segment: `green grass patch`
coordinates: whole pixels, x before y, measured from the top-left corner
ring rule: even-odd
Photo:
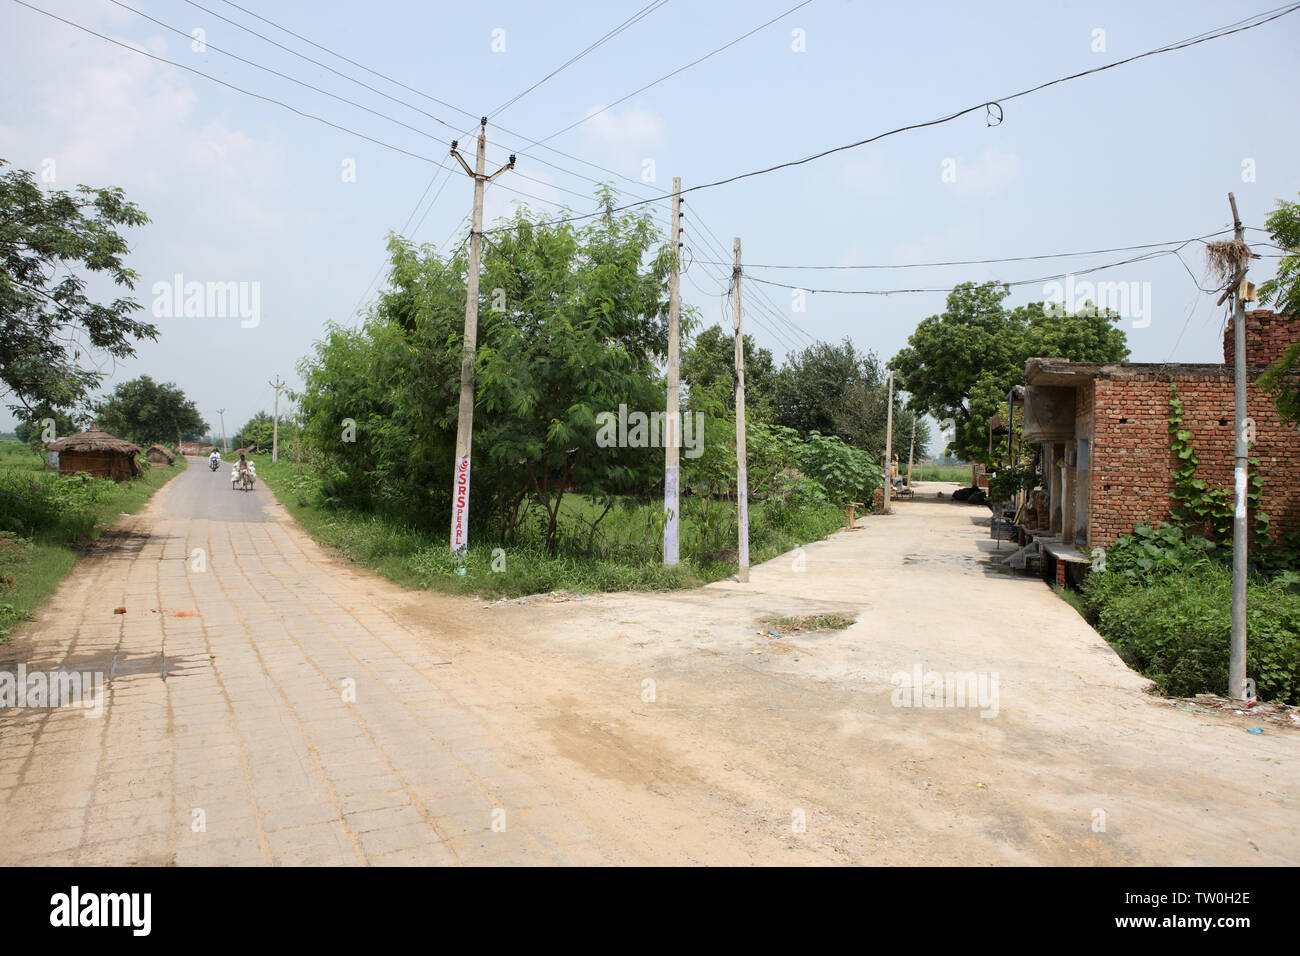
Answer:
[[[846,629],[854,623],[854,619],[832,614],[785,616],[763,618],[761,622],[780,632],[781,637],[793,634]]]
[[[7,642],[10,634],[53,594],[59,583],[73,570],[79,554],[124,513],[137,513],[161,486],[185,468],[183,456],[172,466],[147,466],[144,476],[122,484],[83,475],[58,476],[28,446],[15,442],[0,443],[0,643]]]
[[[695,587],[737,573],[734,503],[684,498],[681,524],[682,560],[675,568],[662,565],[657,505],[643,502],[621,502],[601,518],[604,508],[578,495],[567,496],[561,508],[568,546],[553,555],[534,545],[503,547],[488,543],[472,544],[463,563],[452,559],[446,534],[434,534],[388,516],[320,505],[311,473],[299,481],[295,463],[284,458],[274,466],[266,455],[255,457],[258,475],[299,524],[317,540],[404,587],[499,598],[566,590],[582,593],[613,591],[663,591]],[[761,502],[751,504],[751,561],[754,565],[826,536],[843,526],[843,508],[831,505],[815,505],[788,511],[771,509]]]
[[[1127,664],[1156,683],[1159,690],[1168,696],[1189,697],[1202,693],[1223,695],[1228,693],[1232,594],[1232,569],[1222,563],[1207,563],[1145,582],[1134,582],[1114,573],[1092,574],[1085,585],[1086,608],[1094,625]],[[1247,583],[1247,674],[1255,680],[1260,699],[1300,705],[1300,594],[1286,580],[1255,577]]]
[[[971,465],[967,464],[945,465],[926,465],[914,464],[912,475],[914,481],[931,481],[956,482],[966,486],[970,485],[972,474]],[[906,471],[905,463],[902,468],[905,475]]]

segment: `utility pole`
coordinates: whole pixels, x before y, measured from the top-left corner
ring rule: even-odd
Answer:
[[[224,413],[226,409],[218,409],[221,418],[223,453],[228,453],[229,451],[224,422]]]
[[[733,246],[734,255],[733,276],[735,351],[734,358],[736,382],[735,406],[736,426],[738,527],[738,579],[742,584],[749,581],[749,522],[747,492],[747,459],[745,397],[741,288],[741,240],[736,236]]]
[[[300,435],[300,423],[298,415],[298,408],[296,407],[292,411],[295,427],[295,450],[297,462],[297,477],[302,478],[302,465]]]
[[[891,369],[889,376],[887,415],[887,427],[884,478],[883,504],[882,513],[886,514],[890,512],[891,473],[892,457],[892,404],[894,384],[894,374]]]
[[[463,556],[468,548],[469,487],[474,398],[474,374],[477,328],[477,317],[482,239],[483,199],[485,185],[515,165],[515,155],[511,155],[507,164],[490,176],[485,176],[486,126],[487,118],[482,116],[477,143],[476,165],[473,171],[458,152],[456,140],[451,143],[451,153],[475,183],[464,326],[464,336],[462,352],[450,539],[451,553]]]
[[[1246,698],[1246,661],[1247,639],[1246,616],[1247,591],[1246,587],[1248,534],[1247,520],[1248,446],[1246,431],[1247,404],[1246,397],[1246,323],[1243,286],[1249,260],[1244,257],[1226,293],[1234,300],[1234,409],[1235,439],[1234,459],[1235,503],[1233,530],[1233,574],[1230,645],[1229,698],[1241,700]],[[1234,224],[1234,235],[1237,242],[1244,242],[1244,227],[1239,217],[1234,195],[1230,192],[1228,196]]]
[[[275,389],[274,416],[273,417],[273,436],[272,459],[273,464],[278,461],[278,406],[280,391],[285,387],[285,383],[281,381],[277,374],[276,381],[268,383]]]
[[[679,470],[678,423],[680,414],[679,401],[679,333],[680,289],[679,285],[680,235],[680,177],[674,177],[671,213],[672,258],[670,283],[666,414],[665,419],[665,472],[664,495],[665,520],[663,546],[663,564],[676,566],[679,561]]]
[[[911,438],[909,448],[909,462],[907,483],[909,489],[911,488],[916,428],[916,415],[914,412],[911,434]]]

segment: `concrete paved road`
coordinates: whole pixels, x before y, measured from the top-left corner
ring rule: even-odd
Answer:
[[[100,671],[111,681],[103,717],[72,708],[16,709],[0,716],[0,863],[149,864],[425,864],[583,861],[592,857],[579,828],[525,775],[504,765],[505,745],[483,721],[444,690],[439,659],[430,658],[370,597],[368,583],[318,563],[323,557],[281,511],[261,484],[251,493],[231,491],[227,468],[213,474],[198,460],[166,486],[142,515],[125,521],[78,569],[38,621],[0,652],[0,669]]]
[[[167,504],[168,517],[176,519],[205,520],[219,522],[260,522],[272,520],[272,516],[264,506],[265,500],[264,493],[248,492],[231,488],[230,475],[234,462],[227,458],[216,472],[211,471],[206,458],[187,457],[188,469],[179,479],[168,484],[175,485]]]

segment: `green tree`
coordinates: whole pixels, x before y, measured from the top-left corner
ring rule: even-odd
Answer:
[[[1260,285],[1259,297],[1262,304],[1272,304],[1278,313],[1288,315],[1293,323],[1300,314],[1300,203],[1279,200],[1276,208],[1265,222],[1273,243],[1286,251],[1278,263],[1275,276]],[[1260,384],[1274,396],[1279,413],[1293,422],[1300,422],[1300,341],[1288,347],[1280,358],[1260,379]]]
[[[681,380],[689,386],[690,407],[707,410],[711,401],[715,401],[717,410],[724,414],[734,412],[735,374],[735,347],[734,332],[725,330],[721,325],[714,325],[700,331],[683,352],[681,360]],[[758,421],[769,420],[773,410],[772,389],[776,370],[773,356],[770,350],[756,346],[751,336],[746,334],[743,338],[746,418]]]
[[[96,408],[98,427],[105,431],[145,446],[154,442],[173,445],[181,441],[196,440],[208,430],[208,425],[202,418],[194,402],[186,398],[182,390],[173,383],[158,383],[146,375],[121,384]]]
[[[856,420],[869,415],[880,419],[879,426],[883,436],[885,401],[881,400],[878,409],[864,409],[860,403],[878,390],[882,383],[881,369],[873,353],[859,353],[847,337],[840,345],[818,342],[789,357],[776,376],[774,386],[774,424],[794,429],[799,435],[808,436],[814,431],[852,442],[861,440]]]
[[[42,443],[41,438],[44,429],[43,422],[47,419],[52,419],[54,423],[54,433],[58,438],[81,432],[80,424],[74,416],[61,409],[56,409],[44,403],[22,414],[15,428],[15,435],[19,441],[26,443]]]
[[[888,384],[884,370],[874,353],[858,351],[846,337],[840,344],[818,342],[791,356],[775,376],[772,390],[772,420],[778,425],[791,428],[806,439],[814,432],[835,437],[882,460],[888,419]],[[897,387],[894,398],[894,452],[905,459],[910,438],[912,415]],[[917,424],[918,449],[930,441],[927,423],[920,419]]]
[[[254,445],[261,451],[271,450],[274,434],[274,420],[272,415],[263,410],[254,415],[239,430],[233,438],[235,449]],[[282,415],[280,419],[280,428],[281,442],[283,443],[286,432],[292,434],[293,423],[290,419]]]
[[[95,350],[119,360],[134,356],[134,341],[156,338],[157,328],[132,317],[142,307],[127,295],[104,304],[92,300],[86,293],[88,273],[104,273],[118,286],[130,291],[138,277],[123,261],[129,247],[117,229],[147,223],[149,218],[118,189],[79,186],[75,192],[41,190],[30,170],[12,170],[0,176],[0,390],[13,398],[10,409],[16,413],[42,407],[67,409],[84,400],[101,382],[104,374],[83,364]]]
[[[648,413],[664,408],[664,381],[657,367],[667,349],[666,287],[671,255],[647,214],[615,215],[613,193],[601,191],[605,215],[582,223],[535,223],[524,210],[491,236],[484,249],[476,361],[476,410],[472,460],[471,524],[501,540],[514,540],[525,521],[537,520],[547,549],[557,550],[561,501],[572,489],[609,506],[615,494],[648,493],[662,476],[662,453],[652,448],[604,447],[598,440],[601,413],[618,414],[620,405]],[[300,368],[305,382],[302,406],[309,441],[327,463],[326,495],[364,506],[398,510],[419,525],[444,528],[449,515],[467,265],[463,253],[448,258],[393,238],[390,287],[359,330],[334,327]]]
[[[990,462],[987,427],[990,418],[1005,408],[1010,388],[1022,383],[1026,361],[1032,357],[1059,357],[1074,361],[1123,362],[1129,353],[1117,313],[1088,306],[1073,314],[1038,302],[1008,310],[1002,306],[1010,287],[998,282],[960,284],[949,295],[944,313],[924,319],[909,338],[909,344],[890,363],[902,388],[912,396],[912,407],[954,424],[954,438],[947,449],[965,460],[981,461],[994,466],[999,459],[1000,444],[996,442]]]

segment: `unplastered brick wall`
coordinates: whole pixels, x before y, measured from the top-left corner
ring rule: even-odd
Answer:
[[[1270,310],[1246,311],[1246,360],[1249,368],[1259,370],[1274,363],[1290,345],[1300,339],[1300,320],[1293,321],[1292,316],[1277,314]],[[1230,316],[1224,335],[1223,351],[1225,365],[1232,366],[1235,354],[1234,322]]]
[[[1179,373],[1174,365],[1169,373],[1125,374],[1096,380],[1094,391],[1094,438],[1089,506],[1089,547],[1103,547],[1138,524],[1168,517],[1174,462],[1168,431],[1170,387],[1174,385],[1184,405],[1183,427],[1192,432],[1191,443],[1201,462],[1197,475],[1214,487],[1232,487],[1234,445],[1233,422],[1233,383],[1229,367],[1220,374]],[[1279,418],[1271,398],[1250,384],[1247,390],[1247,409],[1256,426],[1256,440],[1249,453],[1259,460],[1259,473],[1264,481],[1261,506],[1270,516],[1275,536],[1300,530],[1300,430]]]

